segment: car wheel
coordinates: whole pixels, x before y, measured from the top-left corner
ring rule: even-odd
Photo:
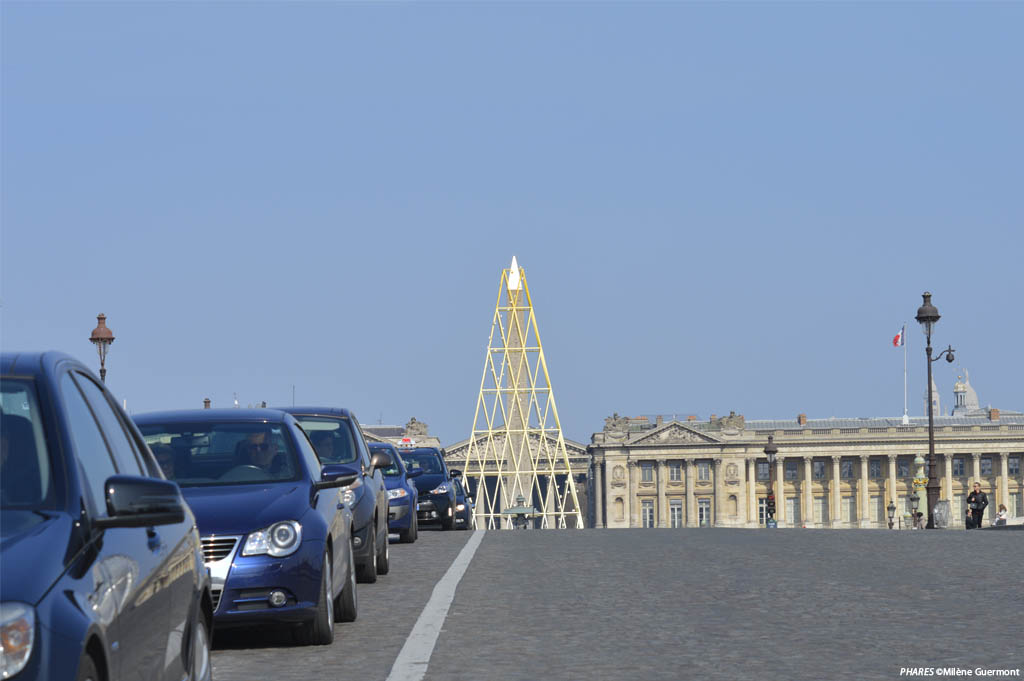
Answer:
[[[100,678],[94,661],[90,654],[86,654],[80,659],[78,673],[76,677],[76,681],[99,681]]]
[[[210,662],[210,633],[205,619],[200,612],[194,629],[191,656],[191,681],[212,681],[212,666]]]
[[[409,528],[399,533],[401,543],[411,543],[416,542],[418,521],[414,510]]]
[[[335,611],[336,621],[345,622],[351,622],[357,620],[358,609],[358,605],[356,581],[356,568],[354,560],[354,554],[350,545],[348,556],[348,574],[345,586],[339,595],[335,605]]]
[[[358,582],[363,583],[375,583],[377,580],[377,557],[378,559],[375,525],[368,533],[368,540],[371,544],[368,550],[366,560],[359,568],[357,575]]]
[[[448,515],[442,519],[441,526],[443,530],[447,531],[453,529],[454,525],[454,515]]]
[[[296,632],[297,641],[303,645],[327,645],[333,641],[334,623],[332,588],[332,572],[329,552],[325,552],[319,598],[316,613],[312,621],[303,624]]]
[[[378,556],[377,565],[377,573],[380,575],[384,575],[388,574],[390,567],[390,543],[385,534],[385,538],[381,550],[381,555]]]

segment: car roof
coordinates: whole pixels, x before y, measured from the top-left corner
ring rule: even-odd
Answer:
[[[18,375],[39,376],[54,368],[57,363],[63,361],[72,361],[78,364],[82,364],[71,356],[59,351],[44,351],[24,352],[12,351],[0,353],[0,373],[7,375]]]
[[[324,416],[350,418],[354,418],[354,414],[348,408],[334,407],[312,406],[302,406],[294,407],[279,407],[281,411],[297,416]]]
[[[243,422],[288,423],[292,418],[281,410],[265,408],[243,409],[227,408],[213,409],[167,410],[134,415],[133,419],[139,425],[165,423],[210,423]]]
[[[432,453],[436,454],[440,457],[440,449],[433,447],[400,447],[396,449],[401,453]]]

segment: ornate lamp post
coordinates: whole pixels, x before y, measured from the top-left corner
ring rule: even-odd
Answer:
[[[112,332],[106,325],[106,316],[101,313],[97,316],[98,326],[91,332],[90,341],[96,345],[100,360],[100,375],[101,381],[105,382],[106,369],[105,368],[105,359],[109,346],[114,342],[115,338]]]
[[[778,448],[774,443],[773,436],[768,435],[768,443],[763,450],[767,458],[769,466],[768,492],[766,504],[766,528],[773,528],[777,527],[775,520],[776,502],[774,490],[773,475],[774,464],[776,459]]]
[[[921,325],[927,340],[926,348],[927,368],[928,404],[928,429],[929,445],[928,462],[927,501],[927,529],[935,529],[934,514],[934,508],[939,500],[940,492],[940,487],[935,465],[934,424],[932,380],[932,363],[945,356],[949,364],[954,361],[954,352],[951,346],[939,353],[936,357],[932,358],[931,336],[935,325],[940,318],[937,308],[931,303],[931,293],[926,291],[923,295],[923,304],[918,310],[916,319]]]
[[[894,518],[896,510],[896,506],[892,500],[891,500],[886,508],[888,516],[888,527],[890,530],[893,529],[894,523]]]

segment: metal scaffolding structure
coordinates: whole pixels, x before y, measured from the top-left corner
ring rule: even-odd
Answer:
[[[476,527],[489,529],[512,528],[516,519],[523,525],[538,528],[583,528],[581,511],[525,274],[513,256],[511,266],[502,272],[473,426],[463,471],[475,504]]]

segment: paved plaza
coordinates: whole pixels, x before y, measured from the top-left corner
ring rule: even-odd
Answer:
[[[890,679],[927,677],[900,675],[901,668],[1024,669],[1024,599],[1019,572],[1024,561],[1024,533],[999,531],[767,530],[716,529],[652,530],[614,530],[488,532],[459,585],[424,679],[444,681],[483,679],[495,681],[665,679]],[[360,585],[361,610],[357,623],[340,625],[334,645],[320,648],[287,647],[288,637],[272,634],[219,636],[214,656],[216,679],[387,679],[393,662],[436,584],[471,534],[464,532],[424,532],[414,546],[393,545],[393,572],[374,585]]]

